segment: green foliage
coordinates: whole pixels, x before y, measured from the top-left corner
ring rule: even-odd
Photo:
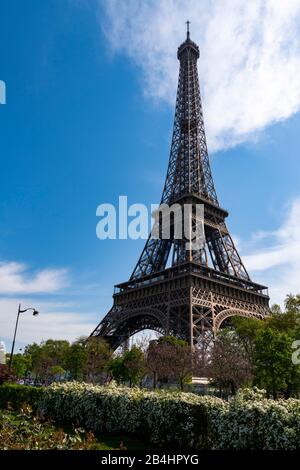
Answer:
[[[293,296],[292,294],[288,294],[285,300],[285,310],[287,311],[296,313],[300,315],[300,294]]]
[[[41,387],[36,387],[6,383],[0,386],[0,408],[10,407],[15,410],[20,410],[24,404],[30,405],[34,409],[36,408],[38,400],[42,395],[45,389]]]
[[[86,340],[85,347],[87,358],[85,374],[87,380],[93,382],[101,382],[105,373],[106,373],[109,362],[112,356],[113,352],[107,342],[100,338],[95,337],[91,337]]]
[[[78,450],[88,450],[97,448],[94,435],[90,432],[87,433],[83,428],[75,428],[70,432],[66,433],[61,428],[56,428],[53,424],[41,422],[37,417],[33,415],[29,407],[24,407],[17,413],[0,410],[0,445],[1,450],[42,450],[46,449],[65,450],[71,449]]]
[[[70,347],[66,360],[66,367],[70,374],[73,379],[78,381],[83,380],[85,373],[87,362],[87,351],[85,347],[85,338],[81,338],[73,343]]]
[[[273,314],[276,314],[283,313],[280,305],[276,304],[273,304],[270,309]]]
[[[118,356],[112,359],[108,365],[108,369],[112,376],[118,384],[123,383],[129,382],[130,386],[138,384],[141,380],[145,374],[145,360],[143,351],[139,347],[134,346],[129,350],[124,352],[123,356]]]
[[[167,336],[162,336],[157,340],[153,340],[157,342],[157,344],[168,344],[174,346],[188,347],[188,343],[185,340],[179,339],[175,337],[170,335],[165,335]]]
[[[67,372],[59,365],[52,365],[49,371],[49,375],[56,379],[56,377],[59,381],[61,378]]]
[[[11,369],[13,373],[16,377],[21,378],[25,376],[31,369],[31,357],[27,355],[27,356],[17,353],[19,354],[14,354],[12,360]]]
[[[126,381],[127,379],[127,370],[124,365],[123,357],[122,356],[118,356],[110,360],[108,366],[108,370],[112,376],[115,381],[119,384]]]
[[[258,335],[260,331],[264,328],[265,324],[260,320],[253,318],[234,317],[232,321],[236,333],[242,346],[244,349],[250,360],[253,356],[255,346],[255,342]]]
[[[82,337],[70,345],[68,341],[62,340],[54,340],[50,339],[39,344],[35,343],[26,346],[23,356],[19,354],[13,357],[13,363],[17,372],[16,376],[21,377],[28,373],[38,381],[43,383],[48,384],[54,380],[65,380],[67,377],[76,380],[85,380],[93,382],[101,382],[108,363],[112,355],[112,351],[106,342],[98,338],[88,338]]]
[[[258,385],[266,388],[268,393],[272,393],[274,399],[277,398],[278,390],[285,390],[290,385],[295,384],[295,382],[300,380],[300,366],[292,364],[292,349],[291,347],[293,339],[285,332],[281,332],[272,328],[268,327],[259,333],[256,343],[254,357],[255,373],[255,381]]]
[[[54,366],[59,366],[65,370],[67,366],[67,361],[69,354],[70,345],[68,341],[64,340],[55,340],[49,339],[43,342],[39,345],[35,343],[26,346],[24,353],[24,357],[28,359],[31,363],[30,371],[38,380],[47,381],[53,378],[53,375],[51,371]]]
[[[93,433],[82,428],[58,425],[44,420],[32,413],[29,407],[24,407],[18,412],[14,412],[10,410],[0,410],[0,450],[104,450],[142,450],[148,448],[145,443],[136,438],[122,435],[94,435]]]
[[[293,336],[296,330],[300,323],[300,314],[294,310],[291,310],[284,313],[273,313],[266,321],[266,326],[279,331],[288,333]]]
[[[300,389],[300,365],[293,364],[292,359],[292,355],[293,351],[292,346],[293,340],[300,340],[300,295],[294,296],[290,295],[286,297],[284,313],[278,305],[273,306],[271,310],[271,315],[263,321],[253,319],[237,318],[233,320],[235,331],[240,341],[243,348],[246,352],[250,361],[254,367],[253,371],[254,375],[253,383],[267,389],[268,394],[272,394],[275,399],[280,394],[284,394],[286,398],[292,395],[298,397]],[[240,364],[237,360],[237,368]]]
[[[137,385],[145,375],[145,360],[143,351],[139,347],[133,346],[130,350],[126,351],[123,356],[123,361],[125,369],[127,370],[127,374],[130,385]]]

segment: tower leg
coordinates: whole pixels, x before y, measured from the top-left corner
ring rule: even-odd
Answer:
[[[193,313],[193,289],[194,288],[190,287],[189,298],[190,296],[189,303],[189,315],[190,333],[190,343],[191,349],[193,352],[194,346],[194,332]]]
[[[130,337],[128,336],[127,335],[122,345],[122,352],[123,354],[129,350],[130,344]]]

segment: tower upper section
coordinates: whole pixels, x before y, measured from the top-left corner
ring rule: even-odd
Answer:
[[[168,170],[164,189],[162,197],[162,202],[169,203],[189,194],[194,194],[218,206],[218,202],[211,171],[208,155],[198,74],[197,63],[200,54],[198,45],[190,39],[190,33],[188,28],[186,40],[182,43],[178,49],[177,56],[180,62],[179,76],[173,132]]]

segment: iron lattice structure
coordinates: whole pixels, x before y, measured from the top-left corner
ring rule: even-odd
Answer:
[[[269,299],[266,287],[252,282],[240,257],[225,223],[228,212],[219,205],[211,171],[207,147],[197,67],[199,52],[197,44],[192,41],[188,29],[186,41],[178,48],[177,56],[180,62],[179,76],[173,132],[169,162],[161,203],[171,206],[175,204],[183,209],[185,204],[191,204],[191,227],[195,227],[198,221],[194,208],[201,203],[204,207],[204,223],[205,242],[201,248],[186,250],[186,239],[176,239],[171,226],[169,238],[154,238],[150,234],[136,266],[128,282],[115,286],[114,301],[111,309],[91,334],[106,339],[113,348],[117,348],[132,335],[144,329],[152,329],[164,334],[170,334],[186,340],[193,346],[198,343],[205,344],[232,315],[263,318],[269,314]]]

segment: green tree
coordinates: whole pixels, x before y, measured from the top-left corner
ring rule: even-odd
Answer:
[[[253,376],[252,369],[252,363],[246,350],[236,331],[227,328],[220,331],[215,341],[214,347],[211,354],[209,370],[209,374],[219,386],[220,394],[224,391],[235,394],[238,388],[242,386],[251,384]]]
[[[31,365],[31,370],[33,373],[37,369],[39,361],[40,361],[41,350],[41,346],[36,343],[32,343],[32,344],[27,345],[24,350],[24,356],[28,357],[30,359]]]
[[[297,366],[292,365],[292,351],[291,347],[292,343],[292,338],[285,332],[281,332],[273,328],[267,327],[260,332],[256,340],[254,357],[255,375],[255,383],[262,388],[266,388],[268,395],[272,394],[274,399],[276,399],[279,391],[284,391],[291,382],[293,373],[297,371],[295,369]]]
[[[300,294],[294,295],[290,294],[286,296],[285,303],[285,310],[289,312],[293,312],[298,314],[299,316],[300,314]]]
[[[265,323],[258,319],[252,318],[234,317],[232,320],[232,324],[234,328],[237,338],[235,336],[234,341],[238,340],[238,341],[243,347],[248,357],[248,360],[252,362],[254,353],[255,345],[256,340],[259,333],[261,331],[265,328]]]
[[[168,344],[172,346],[176,346],[187,347],[188,345],[187,341],[180,339],[174,336],[168,335],[164,336],[162,336],[156,340],[158,344]]]
[[[136,346],[133,346],[130,350],[126,351],[123,356],[123,361],[124,367],[126,371],[127,379],[131,388],[132,385],[136,385],[141,381],[145,374],[146,369],[145,362],[145,358],[144,354],[142,350]]]
[[[272,308],[270,309],[273,314],[283,313],[280,305],[278,304],[274,304],[270,307]]]
[[[91,382],[104,382],[107,378],[107,374],[106,374],[113,352],[107,342],[101,339],[94,337],[90,337],[86,342],[85,349],[86,347],[86,369],[85,371],[86,379]]]
[[[30,373],[31,367],[31,357],[18,353],[19,354],[14,354],[12,360],[11,369],[14,375],[19,378],[24,378],[29,371]]]
[[[122,356],[118,356],[110,359],[108,366],[108,370],[114,380],[119,384],[128,380],[127,372],[127,368],[125,367],[123,358]]]
[[[56,340],[48,339],[46,342],[42,343],[42,348],[44,356],[48,358],[52,361],[53,365],[59,365],[64,368],[66,367],[66,363],[70,346],[69,342],[66,340]]]
[[[86,337],[80,338],[71,345],[69,349],[66,361],[66,367],[70,374],[72,379],[79,381],[83,380],[85,376],[87,365],[87,358]]]
[[[31,368],[30,373],[34,376],[36,380],[45,380],[48,367],[50,367],[49,363],[46,359],[44,351],[42,347],[42,342],[40,346],[38,343],[33,343],[26,346],[24,352],[24,356],[30,360],[31,364]]]
[[[283,313],[272,313],[272,315],[266,319],[265,323],[269,327],[274,329],[278,331],[285,332],[293,336],[300,324],[300,314],[293,310],[287,310]]]
[[[146,371],[145,358],[143,351],[137,346],[133,346],[130,350],[124,352],[123,355],[112,358],[109,364],[108,369],[112,376],[114,380],[116,380],[118,384],[123,383],[129,383],[129,386],[136,385],[141,381],[144,376]]]
[[[52,379],[60,381],[65,374],[66,373],[65,369],[64,369],[59,365],[54,365],[50,367],[49,374]]]
[[[42,380],[46,383],[54,377],[51,373],[51,368],[54,366],[59,366],[66,370],[66,363],[70,346],[68,341],[64,340],[55,340],[49,339],[38,344],[34,343],[26,346],[23,356],[30,357],[31,363],[31,371],[37,380]]]
[[[177,338],[173,336],[164,336],[156,340],[152,340],[149,345],[146,356],[146,364],[153,377],[153,388],[156,388],[158,379],[161,383],[165,383],[169,381],[177,381],[182,391],[184,388],[184,384],[190,380],[194,369],[195,359],[192,350],[186,341]]]

